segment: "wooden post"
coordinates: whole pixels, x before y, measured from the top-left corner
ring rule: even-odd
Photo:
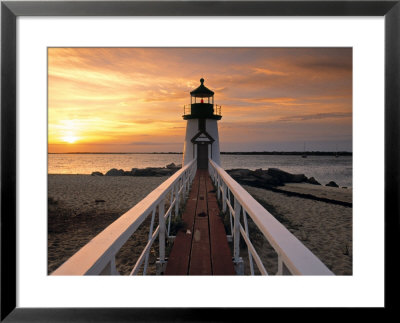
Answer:
[[[217,181],[217,199],[220,200],[221,192],[221,179],[219,175],[218,174]]]
[[[240,240],[240,220],[241,206],[237,200],[235,196],[234,198],[234,260],[235,262],[239,262],[240,254],[240,248],[239,244]]]
[[[160,263],[162,264],[165,260],[165,222],[164,215],[165,211],[164,209],[165,201],[164,199],[160,202],[159,207],[159,225],[160,229],[159,234],[159,253]]]
[[[148,242],[151,241],[152,236],[153,232],[154,221],[155,219],[156,208],[154,208],[152,212],[151,222],[150,224],[148,238]],[[143,275],[146,275],[147,271],[148,263],[149,259],[149,255],[150,249],[149,250],[146,254],[145,260],[144,264]]]
[[[240,222],[241,210],[241,206],[239,202],[234,195],[234,260],[235,270],[237,275],[243,275],[244,273],[244,265],[243,260],[240,256]]]
[[[179,213],[179,193],[178,195],[179,187],[179,182],[177,182],[174,187],[175,203],[175,217],[177,217]]]
[[[105,267],[99,274],[100,275],[120,275],[116,267],[115,259],[115,255],[114,257],[112,257],[110,261]]]
[[[226,211],[227,205],[226,198],[227,188],[225,183],[223,183],[222,188],[222,212],[225,213]]]
[[[180,179],[179,190],[180,190],[181,198],[183,202],[185,201],[184,190],[184,183],[183,174]]]
[[[283,275],[283,263],[282,258],[279,252],[278,254],[278,270],[276,275]]]
[[[186,199],[186,174],[184,174],[186,173],[182,174],[182,201],[185,201]]]
[[[248,227],[247,216],[247,214],[244,208],[243,209],[243,220],[245,228],[245,231],[248,238],[250,239]],[[250,267],[250,271],[251,275],[254,275],[254,271],[253,258],[249,249],[249,247],[247,248],[248,252],[249,262]]]
[[[184,178],[185,184],[185,199],[187,198],[189,191],[189,186],[188,179],[189,175],[188,177],[188,172],[185,172]]]

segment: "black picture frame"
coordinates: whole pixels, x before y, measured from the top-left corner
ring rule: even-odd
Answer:
[[[400,196],[399,191],[399,167],[400,163],[399,130],[400,122],[400,0],[390,1],[263,1],[72,1],[2,1],[1,6],[1,319],[5,322],[86,322],[90,321],[103,322],[152,321],[234,321],[248,309],[216,308],[212,309],[196,308],[180,308],[178,303],[176,308],[56,308],[16,308],[17,291],[16,286],[16,173],[16,43],[17,39],[16,20],[18,16],[383,16],[385,20],[385,305],[384,309],[390,310],[396,308],[394,292],[399,281],[394,260],[398,256],[399,217]],[[252,316],[265,309],[249,309],[256,312]]]

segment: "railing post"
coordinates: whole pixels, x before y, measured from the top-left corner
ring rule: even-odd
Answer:
[[[195,164],[193,164],[191,170],[191,182],[194,180],[197,168]]]
[[[179,192],[178,194],[179,188],[179,182],[177,182],[174,187],[175,203],[175,217],[177,217],[179,213]]]
[[[172,219],[172,206],[174,195],[173,197],[174,191],[174,187],[171,187],[170,194],[170,198],[169,207],[171,208],[169,212],[168,221],[167,237],[169,240],[170,236],[170,227]]]
[[[185,201],[186,201],[186,176],[187,175],[183,174],[182,179],[182,200]]]
[[[188,195],[189,188],[188,181],[188,172],[185,172],[184,180],[185,182],[185,200]]]
[[[222,188],[222,212],[224,213],[226,212],[227,204],[226,200],[227,188],[225,183],[223,183]]]
[[[278,270],[276,274],[277,275],[291,275],[290,271],[288,269],[285,265],[282,258],[281,254],[278,251]]]
[[[165,207],[165,202],[166,201],[162,200],[159,205],[159,224],[160,228],[159,237],[159,247],[160,257],[160,261],[164,261],[165,255],[165,220],[164,216],[165,210],[164,205]]]
[[[279,252],[278,255],[278,270],[276,274],[277,275],[283,275],[283,265],[282,258]]]
[[[158,207],[159,209],[159,229],[160,227],[159,236],[159,260],[156,265],[157,269],[157,275],[158,275],[162,274],[165,270],[166,265],[165,256],[165,221],[164,217],[165,213],[165,201],[163,198]]]
[[[243,220],[245,227],[245,231],[248,238],[250,238],[248,227],[247,214],[244,208],[243,210]],[[250,271],[251,275],[254,275],[254,269],[253,258],[249,249],[250,248],[247,248],[248,252],[249,261]]]
[[[185,201],[186,199],[186,173],[183,173],[182,176],[182,200]]]
[[[213,182],[215,186],[217,183],[217,173],[214,167],[213,170]]]
[[[236,274],[241,275],[245,274],[244,273],[244,267],[242,258],[240,256],[240,222],[241,206],[238,200],[234,196],[234,261]]]
[[[100,275],[120,275],[116,267],[115,257],[116,256],[112,257],[110,261],[106,266],[99,274]]]
[[[150,225],[148,237],[148,242],[151,240],[153,232],[154,221],[155,219],[156,208],[154,208],[152,212],[151,222]],[[143,275],[146,275],[147,271],[148,263],[149,259],[149,255],[150,249],[146,254],[144,266],[143,273]]]
[[[220,200],[221,194],[221,178],[219,175],[217,178],[217,199]]]

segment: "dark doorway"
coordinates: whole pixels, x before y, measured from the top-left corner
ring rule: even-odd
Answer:
[[[198,144],[197,145],[197,168],[200,169],[207,169],[208,167],[208,144],[204,143],[205,144],[200,143]]]

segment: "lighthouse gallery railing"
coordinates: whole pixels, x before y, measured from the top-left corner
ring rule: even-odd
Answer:
[[[51,275],[119,275],[115,265],[115,257],[120,249],[135,232],[147,217],[151,215],[151,221],[147,244],[143,250],[130,274],[133,275],[138,274],[143,265],[143,273],[145,276],[147,270],[150,250],[153,243],[159,237],[159,259],[161,266],[165,261],[165,241],[170,232],[170,222],[173,211],[175,216],[178,216],[180,202],[186,199],[197,168],[197,160],[195,159],[183,167],[160,185],[141,201],[101,232],[57,269]],[[159,224],[153,232],[153,229],[156,213],[158,213]],[[166,205],[169,205],[167,211],[164,210]]]
[[[214,115],[222,116],[222,106],[220,105],[214,104]],[[191,115],[192,111],[191,110],[191,104],[188,104],[183,106],[183,115]]]
[[[217,189],[217,196],[221,203],[223,212],[229,211],[231,222],[231,230],[233,237],[234,252],[233,259],[236,264],[241,263],[240,252],[240,235],[246,244],[248,249],[250,272],[254,276],[254,261],[262,275],[268,275],[263,263],[253,245],[249,234],[247,216],[248,214],[278,255],[278,275],[286,274],[301,275],[334,275],[308,248],[307,248],[289,231],[278,221],[223,169],[210,159],[209,162],[209,173]],[[241,225],[241,216],[244,227]],[[233,197],[233,202],[231,199],[231,194]]]

